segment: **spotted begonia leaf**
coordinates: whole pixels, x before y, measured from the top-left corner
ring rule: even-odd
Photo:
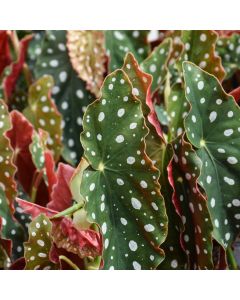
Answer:
[[[11,129],[10,117],[8,112],[7,107],[3,101],[4,100],[0,100],[0,188],[5,192],[8,204],[11,211],[15,210],[13,206],[13,201],[16,195],[16,183],[14,179],[16,168],[13,162],[13,150],[10,144],[10,142],[6,135],[6,132]]]
[[[239,232],[240,222],[240,203],[239,196],[240,192],[239,165],[240,130],[239,126],[240,114],[239,108],[235,102],[232,96],[226,94],[223,89],[218,80],[213,76],[191,63],[184,63],[184,76],[186,84],[186,96],[191,105],[191,110],[185,121],[188,139],[197,149],[197,154],[203,162],[200,179],[200,183],[205,189],[208,199],[208,205],[214,225],[214,237],[225,249],[234,240]]]
[[[140,102],[132,93],[133,88],[125,72],[121,70],[117,70],[105,79],[101,92],[102,97],[89,106],[85,114],[83,125],[84,130],[80,138],[84,148],[84,154],[91,166],[84,173],[81,188],[81,193],[86,199],[86,209],[100,226],[105,240],[104,262],[104,268],[129,269],[155,269],[163,259],[163,252],[159,247],[165,239],[167,222],[164,203],[160,191],[160,187],[157,181],[159,174],[146,154],[144,139],[148,132],[145,124]]]
[[[52,240],[51,235],[52,225],[49,219],[45,215],[41,214],[33,220],[29,225],[29,241],[24,243],[24,254],[26,262],[25,270],[30,270],[40,270],[38,269],[45,270],[56,269],[57,267],[52,261],[51,263],[49,256],[52,244]]]
[[[87,89],[91,91],[94,95],[98,97],[101,86],[104,78],[106,58],[105,50],[104,45],[104,35],[102,31],[86,30],[69,30],[67,33],[67,46],[69,54],[70,59],[73,67],[77,73],[79,77],[87,83]]]
[[[45,152],[47,148],[47,144],[48,134],[46,131],[40,131],[39,134],[35,132],[32,135],[32,142],[29,146],[29,149],[31,153],[33,162],[38,171],[40,171],[44,169],[45,165]]]
[[[0,270],[9,268],[10,264],[10,258],[12,254],[12,242],[11,240],[2,238],[2,219],[0,216]]]
[[[221,63],[221,58],[215,53],[215,49],[216,45],[217,35],[214,31],[210,30],[184,30],[182,33],[182,41],[184,44],[184,50],[178,62],[178,67],[182,73],[182,62],[188,60],[194,63],[203,69],[210,73],[215,75],[220,81],[224,78],[225,72],[223,67]]]
[[[188,113],[190,108],[188,101],[186,99],[183,87],[181,83],[177,83],[172,87],[169,95],[166,102],[167,112],[169,120],[169,128],[168,137],[170,141],[177,137],[179,135],[184,131],[184,120]]]
[[[1,30],[0,33],[0,75],[1,77],[3,70],[4,72],[5,67],[9,65],[11,63],[10,46],[9,48],[8,35],[7,30]]]
[[[224,79],[229,79],[236,71],[240,69],[240,34],[233,34],[232,36],[219,38],[217,42],[216,50],[219,56],[221,57],[223,66],[226,72],[226,78]]]
[[[165,202],[166,209],[169,220],[172,220],[168,224],[168,234],[166,239],[162,246],[165,253],[165,258],[163,262],[159,265],[158,269],[186,269],[187,263],[187,257],[184,251],[180,241],[180,233],[183,227],[181,219],[177,212],[172,200],[173,196],[172,177],[172,166],[173,150],[171,145],[167,143],[167,145],[162,153],[161,162],[160,177],[159,181],[161,185],[161,192],[164,198]]]
[[[155,127],[155,122],[157,122],[153,119],[158,117],[154,116],[155,112],[152,106],[151,99],[149,101],[150,95],[150,90],[152,81],[152,77],[149,74],[142,72],[138,64],[133,55],[130,53],[126,55],[123,67],[123,69],[127,75],[133,87],[132,91],[134,95],[138,97],[141,102],[142,106],[143,114],[145,118],[146,124],[149,130],[149,133],[146,138],[146,151],[151,160],[155,161],[157,166],[159,165],[159,158],[161,155],[163,139],[162,131],[160,125]]]
[[[171,39],[168,38],[163,41],[160,45],[156,47],[150,55],[141,63],[141,67],[143,71],[152,75],[153,79],[151,90],[153,94],[159,87],[164,80],[167,73],[167,63],[169,59],[169,56],[171,52]]]
[[[70,253],[77,254],[80,258],[89,257],[87,256],[94,257],[101,256],[102,252],[102,239],[101,235],[98,230],[96,230],[94,223],[85,221],[82,219],[86,217],[86,213],[79,209],[78,216],[72,219],[69,217],[58,218],[52,219],[52,227],[51,236],[53,241],[59,249],[64,249]],[[42,215],[44,215],[48,217],[52,217],[58,213],[58,211],[31,203],[18,198],[17,201],[20,206],[24,211],[26,213],[30,214],[33,218],[37,218]],[[88,225],[83,228],[81,224]]]
[[[125,31],[117,30],[109,30],[105,32],[105,43],[107,51],[107,54],[109,58],[109,70],[112,71],[118,68],[120,68],[123,64],[126,53],[131,52],[140,64],[148,55],[150,51],[150,46],[147,40],[148,31],[144,30],[139,31],[135,30],[134,31],[130,30]]]
[[[37,60],[36,66],[34,70],[37,78],[45,74],[51,75],[54,79],[55,86],[53,87],[52,96],[59,110],[63,117],[62,123],[63,131],[63,140],[64,148],[62,154],[65,160],[74,164],[79,161],[83,151],[79,139],[79,135],[82,130],[82,121],[83,115],[87,106],[94,99],[92,94],[86,90],[86,83],[80,79],[72,67],[66,48],[66,31],[59,30],[57,31],[46,31],[45,34],[42,45],[42,51]]]
[[[41,55],[42,51],[42,46],[44,35],[44,31],[42,30],[40,31],[33,31],[32,34],[32,38],[28,46],[27,54],[27,58],[26,59],[27,63],[30,68],[30,69],[34,71],[35,65],[38,58]]]
[[[19,42],[19,51],[17,54],[17,60],[10,65],[9,75],[8,73],[6,77],[5,77],[3,81],[3,85],[4,93],[8,100],[11,96],[21,72],[22,72],[24,66],[28,45],[33,36],[29,35],[25,37]],[[11,32],[12,35],[15,32]]]
[[[29,89],[29,94],[28,98],[29,106],[24,112],[26,116],[34,125],[36,129],[41,128],[49,133],[49,137],[47,142],[48,146],[53,152],[55,160],[58,160],[61,153],[62,144],[61,141],[62,132],[61,123],[62,118],[55,105],[50,95],[51,88],[53,87],[53,80],[51,76],[46,75],[41,78],[31,85]]]
[[[173,169],[172,167],[174,186],[175,190],[173,196],[178,206],[178,212],[181,216],[184,227],[182,234],[182,242],[189,258],[189,268],[212,269],[212,234],[213,228],[207,205],[207,200],[199,190],[197,181],[200,175],[202,163],[189,143],[184,140],[184,136],[180,135],[177,139],[173,141],[174,154]]]
[[[34,132],[32,136],[32,142],[29,146],[29,149],[31,153],[31,158],[36,168],[35,172],[35,176],[39,177],[43,177],[45,183],[48,188],[48,192],[50,197],[51,195],[52,189],[57,180],[55,172],[55,163],[54,158],[52,152],[47,147],[47,143],[49,136],[49,134],[45,131],[41,129],[39,129],[39,133]]]
[[[16,259],[22,256],[23,252],[23,248],[22,245],[25,238],[24,233],[24,231],[22,227],[12,215],[12,214],[8,206],[6,196],[3,190],[0,187],[0,217],[2,220],[2,237],[8,239],[12,240],[13,246],[11,259],[15,260]]]
[[[169,36],[172,40],[172,47],[169,59],[169,64],[170,66],[174,66],[177,60],[181,54],[184,48],[184,46],[181,40],[182,31],[180,30],[173,30],[175,31],[170,31],[167,35],[168,38]]]

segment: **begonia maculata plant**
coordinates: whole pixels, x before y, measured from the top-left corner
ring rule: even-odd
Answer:
[[[238,269],[240,262],[239,239],[240,225],[240,31],[209,30],[143,31],[134,30],[94,31],[88,30],[50,31],[2,31],[0,33],[0,269],[51,270],[99,270],[104,269],[117,270]]]

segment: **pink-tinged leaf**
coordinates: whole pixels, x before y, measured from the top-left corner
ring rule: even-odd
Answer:
[[[19,52],[18,56],[17,61],[12,63],[10,73],[11,74],[7,75],[3,82],[4,89],[6,94],[7,98],[10,98],[15,87],[16,83],[23,68],[25,62],[27,51],[28,45],[31,39],[32,39],[32,35],[28,35],[21,40],[19,44]]]
[[[11,62],[11,58],[9,45],[8,40],[8,34],[6,30],[1,30],[0,33],[0,77],[6,66],[8,66]]]
[[[0,124],[0,171],[1,169],[0,176],[0,188],[5,192],[8,204],[11,211],[13,212],[14,210],[13,202],[16,195],[16,183],[14,179],[16,168],[13,162],[13,150],[10,144],[8,137],[6,136],[6,132],[11,129],[11,125],[9,113],[7,107],[4,102],[0,99],[0,113],[1,117]]]
[[[59,269],[64,270],[71,270],[73,269],[72,264],[73,264],[78,267],[77,268],[81,270],[85,269],[84,262],[84,260],[82,259],[77,255],[73,253],[71,253],[66,250],[62,248],[59,248],[53,243],[52,247],[49,254],[50,259],[53,263],[58,264],[59,264]],[[66,260],[61,259],[63,256],[68,258],[68,262],[64,261]]]
[[[240,87],[239,87],[235,89],[230,92],[230,95],[234,97],[235,100],[238,104],[240,101]]]
[[[183,227],[180,215],[178,214],[173,200],[174,190],[174,185],[173,181],[172,170],[173,150],[171,144],[167,144],[161,155],[161,161],[160,176],[159,181],[161,185],[161,192],[164,198],[168,217],[171,222],[168,227],[168,234],[166,239],[163,245],[163,249],[165,253],[165,258],[163,262],[159,265],[158,269],[186,269],[187,265],[187,256],[182,246],[180,237],[180,233],[183,229]]]
[[[10,114],[11,119],[12,127],[6,134],[10,141],[12,147],[14,151],[14,162],[17,167],[17,171],[16,175],[18,180],[21,184],[25,192],[30,193],[32,183],[33,175],[35,171],[35,167],[32,161],[31,154],[29,150],[29,146],[32,141],[32,137],[34,129],[30,122],[19,112],[14,110]]]
[[[145,117],[146,124],[149,130],[149,133],[146,138],[146,144],[147,148],[146,150],[149,156],[152,160],[156,162],[156,166],[159,167],[160,163],[159,159],[162,146],[164,140],[162,130],[153,107],[151,96],[151,92],[152,76],[142,71],[136,60],[132,54],[128,53],[125,58],[122,70],[126,72],[131,83],[133,88],[132,90],[133,92],[141,102],[144,117]]]
[[[77,228],[70,218],[63,218],[60,220],[53,220],[53,228],[52,233],[54,241],[58,248],[62,248],[67,250],[69,252],[76,254],[81,258],[87,257],[89,256],[94,257],[102,255],[102,238],[100,233],[96,231],[90,229],[82,230]]]
[[[50,198],[53,190],[53,186],[56,184],[57,180],[57,177],[55,171],[55,163],[53,155],[51,151],[47,150],[46,150],[44,154],[45,162],[45,167],[47,180],[48,190],[50,196]]]
[[[59,212],[45,207],[43,207],[34,203],[29,202],[21,199],[20,198],[16,198],[16,200],[20,207],[23,209],[24,213],[29,214],[30,214],[32,218],[34,218],[40,215],[40,214],[44,214],[49,217],[51,217],[58,213]]]
[[[13,262],[10,267],[9,270],[24,270],[24,269],[26,265],[25,259],[26,258],[22,257],[18,259]]]
[[[74,168],[69,165],[61,163],[58,166],[58,168],[56,176],[56,182],[53,187],[51,195],[51,200],[48,204],[47,207],[49,208],[60,212],[68,208],[72,205],[72,195],[71,193],[69,183],[70,185],[70,180],[74,172]]]
[[[189,267],[192,269],[213,269],[212,256],[212,235],[213,229],[206,199],[200,191],[198,187],[198,181],[202,164],[201,161],[192,147],[190,143],[186,142],[183,135],[181,135],[173,141],[174,155],[173,167],[174,191],[174,202],[178,202],[177,210],[181,216],[184,229],[181,236],[181,240],[189,260]]]
[[[215,30],[219,35],[221,37],[228,37],[234,34],[235,33],[240,33],[240,30]]]
[[[77,73],[79,77],[87,83],[87,89],[91,91],[97,98],[99,95],[100,89],[104,78],[104,74],[106,70],[105,66],[106,62],[106,55],[104,45],[104,35],[102,31],[88,30],[68,30],[67,33],[67,47],[69,52],[69,56],[73,67]]]

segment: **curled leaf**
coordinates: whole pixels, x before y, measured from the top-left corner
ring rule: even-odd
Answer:
[[[79,77],[87,83],[87,88],[94,94],[98,97],[101,86],[104,78],[106,58],[104,46],[104,37],[103,32],[99,31],[87,30],[69,30],[67,33],[67,46],[69,53],[70,59],[73,67],[77,73]]]

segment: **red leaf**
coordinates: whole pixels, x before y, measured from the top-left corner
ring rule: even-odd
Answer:
[[[232,95],[237,103],[239,103],[240,101],[240,87],[239,87],[235,89],[230,92],[230,95]]]
[[[19,44],[19,56],[16,62],[13,62],[11,66],[11,71],[9,75],[4,79],[3,84],[6,96],[8,97],[6,98],[10,98],[14,89],[19,76],[22,70],[25,60],[27,52],[28,45],[31,39],[32,39],[32,35],[28,35],[21,40]]]
[[[161,137],[162,141],[165,141],[161,127],[161,126],[156,113],[154,107],[151,95],[150,87],[147,92],[146,103],[150,109],[150,112],[148,116],[148,120],[155,128],[159,136]]]
[[[71,178],[74,172],[74,168],[66,164],[60,163],[59,162],[57,173],[57,178],[56,183],[53,187],[51,196],[51,200],[48,204],[47,207],[49,208],[60,212],[66,209],[72,205],[72,196],[69,185],[70,181]]]
[[[43,207],[34,203],[29,202],[21,199],[20,198],[16,198],[16,200],[21,208],[23,209],[24,213],[29,214],[30,214],[32,218],[34,218],[38,216],[38,215],[42,213],[49,217],[50,217],[58,213],[57,211],[53,210],[52,210],[48,208]]]
[[[24,270],[25,268],[26,262],[24,257],[22,257],[13,262],[9,269],[10,270]]]
[[[235,33],[240,33],[240,30],[214,30],[220,35],[218,36],[224,37],[226,37],[230,36]]]
[[[49,195],[51,195],[53,190],[53,188],[57,181],[57,177],[55,171],[55,163],[52,151],[48,150],[44,152],[45,161],[45,165],[46,173],[48,181],[48,187]]]
[[[11,145],[14,150],[14,162],[17,167],[17,171],[16,175],[24,190],[28,193],[30,193],[32,182],[33,175],[35,171],[35,167],[32,161],[31,154],[29,150],[29,146],[32,141],[32,135],[34,130],[31,124],[20,112],[16,111],[12,111],[10,114],[12,124],[12,128],[5,134],[10,140]]]
[[[83,230],[77,229],[70,218],[63,218],[60,220],[53,220],[53,228],[52,230],[54,242],[55,242],[58,248],[62,248],[72,253],[76,254],[82,258],[90,256],[94,257],[102,255],[102,238],[100,232],[95,231],[90,229]]]
[[[10,50],[8,40],[8,35],[6,30],[1,30],[0,33],[0,77],[6,66],[8,66],[11,62]]]

